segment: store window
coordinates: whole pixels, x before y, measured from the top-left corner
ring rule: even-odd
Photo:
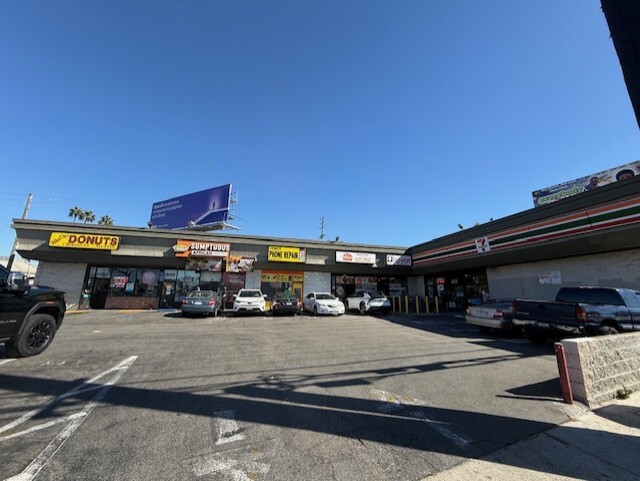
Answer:
[[[179,270],[177,274],[175,292],[175,302],[180,303],[195,287],[199,286],[200,278],[200,273],[192,270]]]
[[[112,268],[112,272],[109,285],[108,296],[115,296],[134,295],[135,284],[136,282],[136,277],[138,269],[134,268],[122,268],[118,267]]]
[[[261,275],[261,291],[271,299],[278,293],[290,293],[294,295],[299,299],[302,299],[304,274],[301,272],[285,272],[263,271]]]

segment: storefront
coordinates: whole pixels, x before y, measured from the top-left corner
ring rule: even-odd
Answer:
[[[446,275],[432,276],[426,276],[424,279],[426,296],[432,304],[437,297],[444,310],[464,310],[470,305],[476,305],[489,298],[489,291],[486,270],[481,269],[467,272],[462,272],[446,273]]]
[[[406,276],[393,277],[383,276],[361,275],[335,274],[332,277],[332,293],[341,300],[357,291],[376,291],[381,292],[390,297],[403,296],[407,295],[408,289],[408,284]]]
[[[18,238],[18,252],[22,257],[39,260],[35,283],[52,285],[67,292],[68,309],[141,309],[174,308],[195,288],[216,290],[223,294],[226,308],[232,308],[233,295],[243,288],[260,288],[270,298],[279,293],[290,292],[301,298],[311,291],[336,291],[341,287],[346,294],[358,289],[377,290],[392,295],[407,293],[411,258],[404,254],[405,248],[221,234],[198,232],[68,223],[15,219],[14,224]]]

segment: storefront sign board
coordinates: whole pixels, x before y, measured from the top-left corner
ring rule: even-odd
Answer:
[[[372,265],[376,263],[376,254],[372,253],[352,252],[340,251],[336,251],[336,262],[344,263],[367,264]]]
[[[80,234],[64,232],[51,232],[49,240],[49,246],[54,247],[70,248],[85,249],[114,250],[118,249],[120,240],[120,236],[114,236],[98,234]]]
[[[294,247],[278,246],[269,246],[268,251],[268,261],[277,262],[281,262],[302,263],[306,262],[306,249]]]
[[[406,266],[410,267],[412,265],[412,261],[411,256],[407,255],[386,255],[386,261],[387,265],[396,266]]]
[[[185,240],[178,240],[176,245],[172,247],[175,253],[176,257],[228,257],[230,250],[230,244],[225,243],[205,242],[197,242]]]

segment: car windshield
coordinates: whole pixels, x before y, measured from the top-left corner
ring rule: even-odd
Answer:
[[[261,292],[257,290],[245,290],[239,292],[238,297],[258,298],[262,296]]]
[[[380,292],[374,291],[375,292],[370,292],[368,293],[372,299],[379,298],[386,298],[386,296],[384,294]]]
[[[332,294],[326,293],[320,293],[316,295],[316,299],[319,300],[332,300],[337,299]]]

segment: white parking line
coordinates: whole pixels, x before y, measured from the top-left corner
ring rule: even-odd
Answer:
[[[383,412],[389,412],[402,410],[408,415],[423,422],[459,447],[464,447],[472,442],[465,437],[455,433],[443,426],[442,422],[436,420],[423,412],[411,408],[426,406],[424,402],[404,396],[400,396],[384,391],[376,389],[370,389],[371,393],[377,398],[385,403],[379,408]]]
[[[0,365],[3,365],[13,361],[15,361],[15,359],[5,359],[0,361]]]
[[[86,386],[111,373],[115,373],[109,381],[102,385],[92,400],[77,414],[68,418],[70,422],[29,465],[22,473],[6,479],[5,481],[32,481],[82,423],[105,396],[111,388],[122,376],[139,356],[131,356],[112,368],[102,373],[79,386],[47,403],[42,407],[28,413],[15,422],[0,428],[1,433],[28,420],[56,402],[86,390]]]
[[[244,435],[240,434],[238,426],[235,420],[234,411],[232,410],[226,410],[226,411],[215,412],[215,421],[217,433],[217,439],[215,444],[219,445],[241,440],[244,439]]]

